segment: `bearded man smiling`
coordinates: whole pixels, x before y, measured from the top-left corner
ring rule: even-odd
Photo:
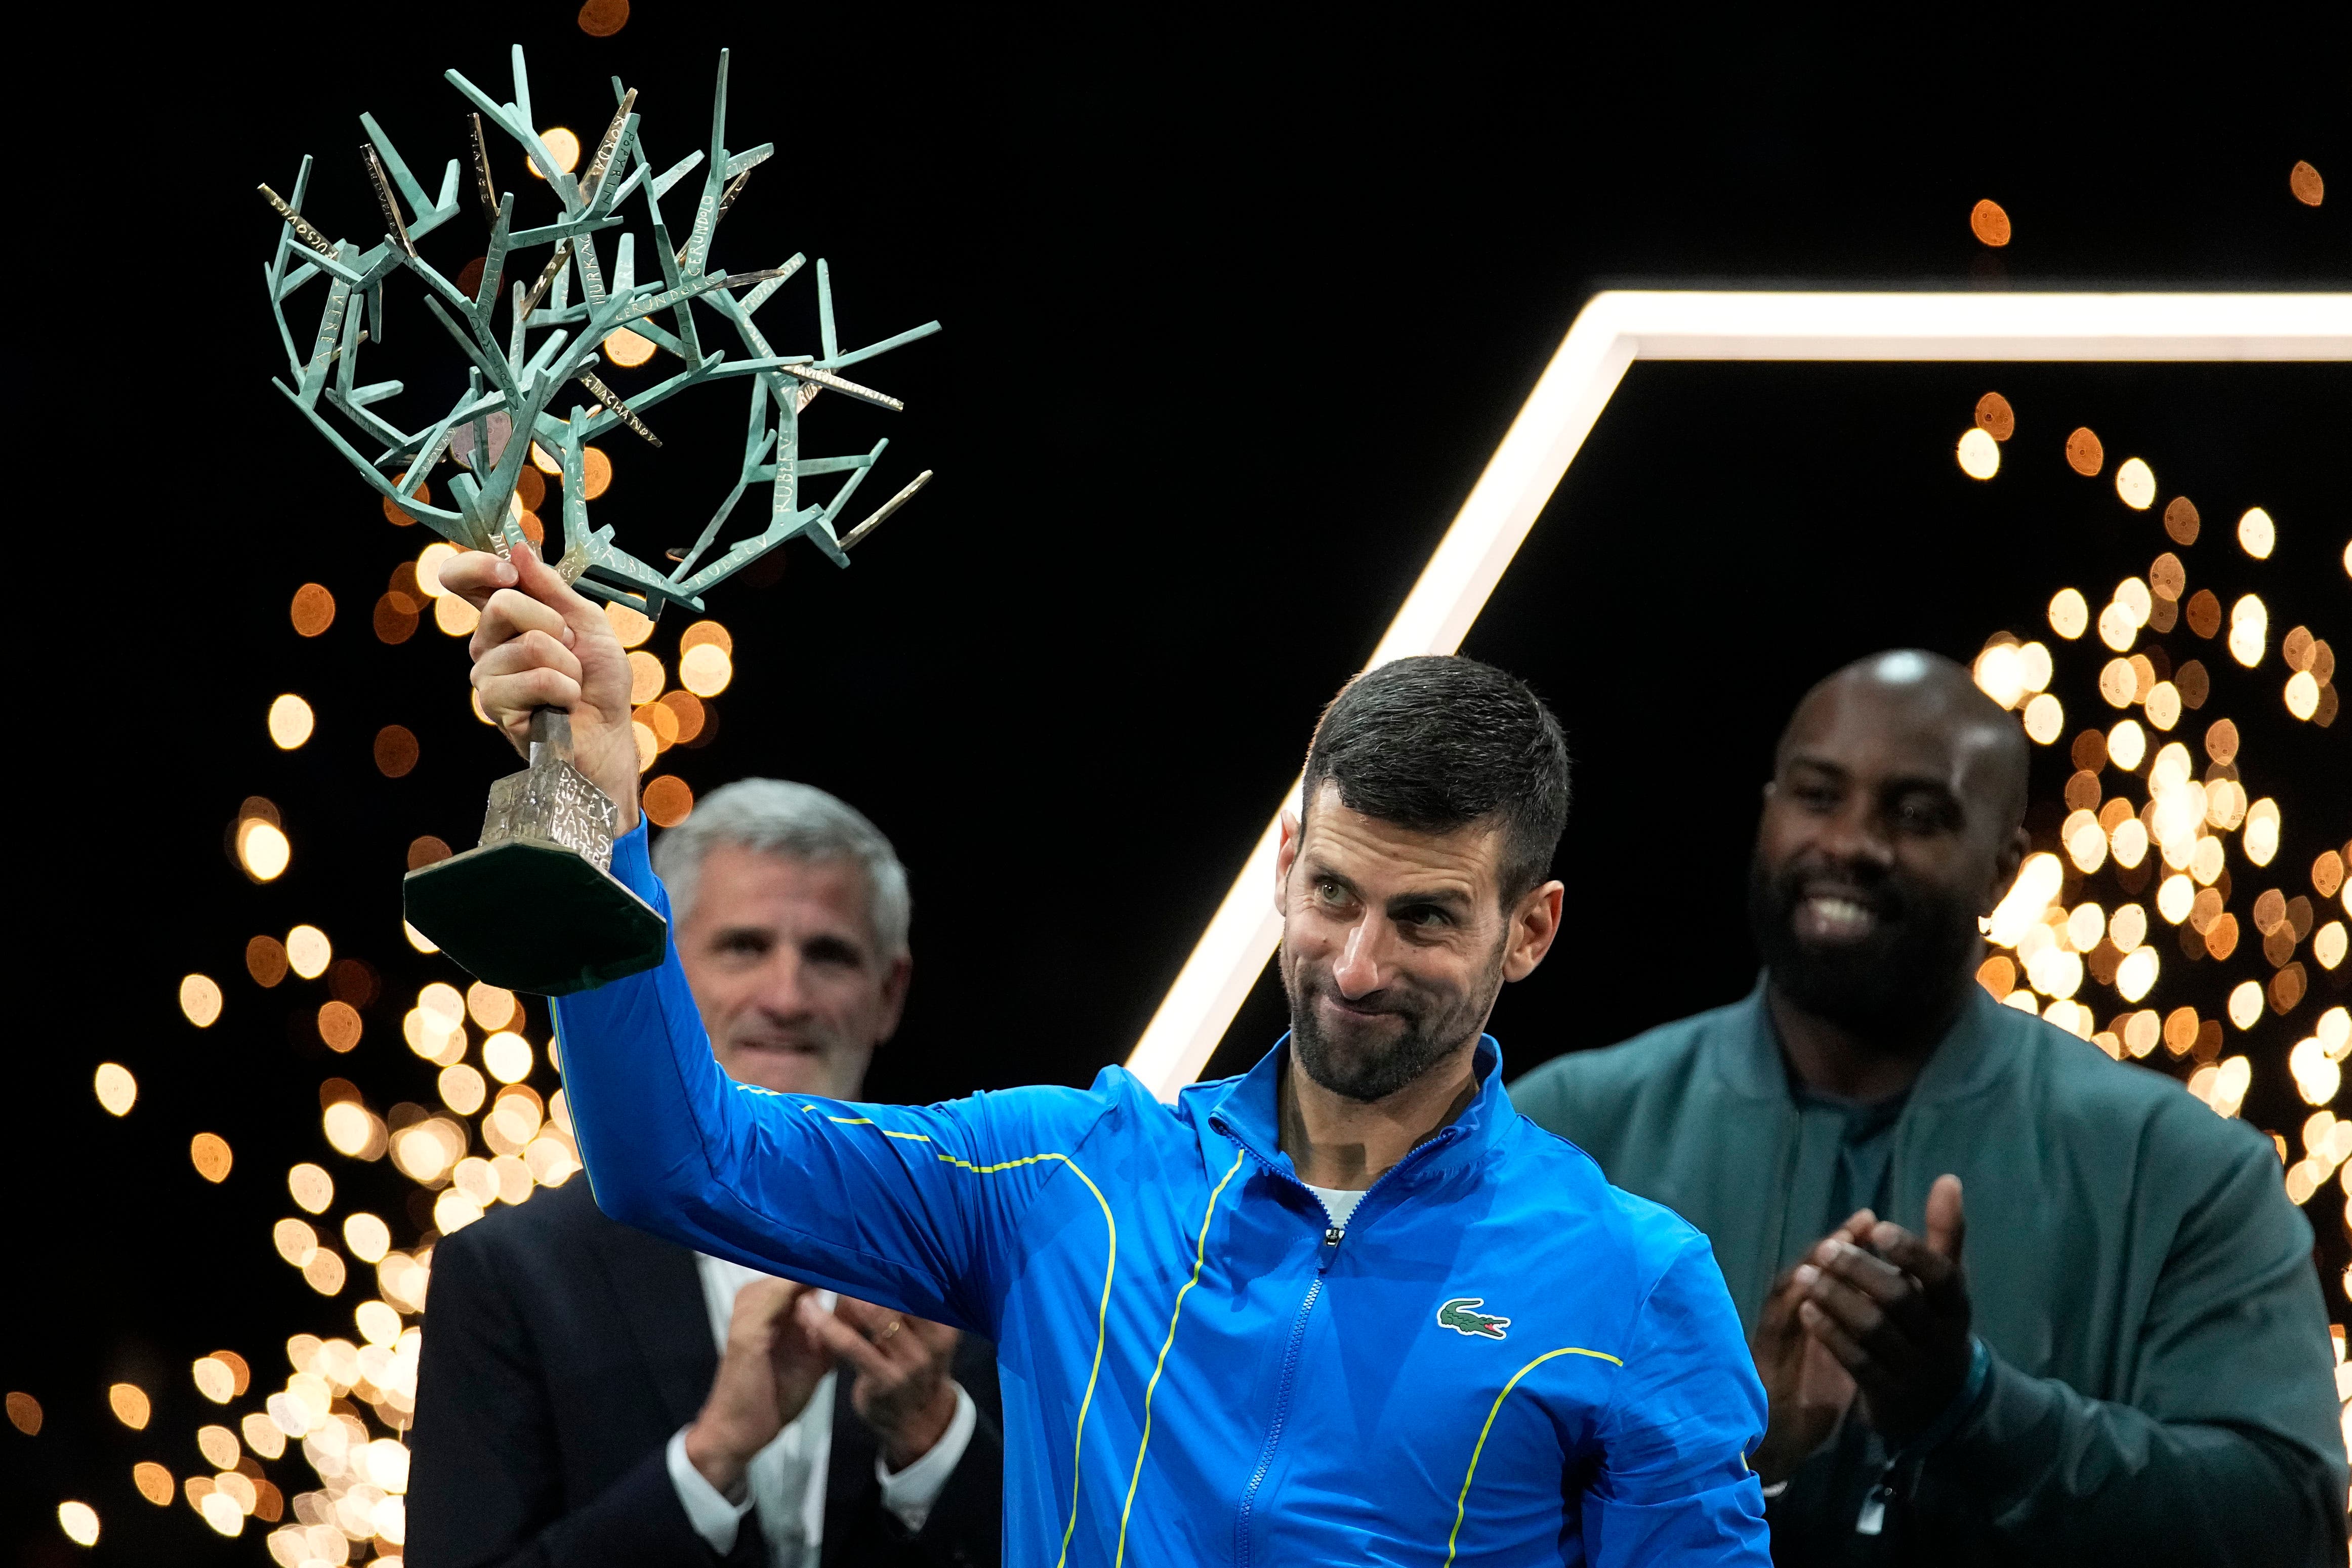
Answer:
[[[1934,654],[1895,650],[1842,668],[1804,697],[1780,742],[1756,843],[1748,903],[1765,973],[1745,1001],[1530,1071],[1511,1090],[1520,1111],[1593,1153],[1612,1183],[1672,1206],[1711,1238],[1770,1401],[1767,1438],[1755,1453],[1779,1563],[2315,1563],[2344,1559],[2346,1474],[2310,1227],[2285,1195],[2269,1140],[2208,1110],[2166,1076],[2115,1060],[2033,1015],[1999,1005],[1970,978],[1982,955],[1979,930],[2021,864],[2028,750],[2017,721],[1975,689],[1964,667]]]

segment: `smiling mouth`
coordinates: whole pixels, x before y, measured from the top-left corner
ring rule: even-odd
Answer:
[[[1366,1005],[1349,1002],[1335,993],[1326,991],[1318,994],[1318,999],[1338,1015],[1348,1019],[1369,1022],[1373,1020],[1402,1016],[1398,1010],[1391,1007]]]
[[[1812,943],[1833,944],[1861,942],[1877,933],[1883,921],[1877,910],[1855,898],[1838,893],[1812,891],[1797,900],[1791,922],[1799,938]]]

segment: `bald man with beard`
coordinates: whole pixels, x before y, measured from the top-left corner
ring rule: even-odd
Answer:
[[[2302,1565],[2345,1562],[2347,1476],[2310,1226],[2285,1196],[2273,1145],[2243,1122],[2218,1118],[2164,1075],[2122,1063],[2028,1013],[1998,1005],[1971,978],[1983,955],[1979,929],[2021,864],[2028,752],[2018,724],[1944,657],[1895,650],[1842,668],[1804,697],[1780,739],[1756,842],[1748,902],[1765,971],[1748,997],[1608,1048],[1558,1058],[1513,1085],[1517,1109],[1593,1154],[1612,1184],[1672,1206],[1709,1236],[1770,1400],[1768,1436],[1750,1461],[1765,1486],[1776,1563],[1792,1564],[2095,1563]]]

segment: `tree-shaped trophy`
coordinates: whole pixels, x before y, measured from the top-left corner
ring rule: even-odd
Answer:
[[[655,617],[671,603],[698,612],[710,587],[797,537],[846,567],[848,551],[930,479],[928,469],[845,534],[835,525],[888,442],[856,456],[803,458],[799,419],[823,390],[897,411],[902,404],[839,373],[939,330],[935,321],[853,352],[837,345],[826,262],[815,264],[821,354],[779,355],[753,321],[756,313],[803,265],[798,254],[774,268],[731,274],[709,266],[713,233],[772,143],[731,154],[725,146],[728,55],[720,53],[709,147],[657,173],[643,142],[635,91],[613,79],[617,109],[582,174],[566,174],[535,127],[522,49],[513,48],[513,100],[501,105],[453,69],[445,76],[476,109],[467,119],[472,188],[489,232],[478,285],[469,295],[423,258],[416,245],[463,205],[459,161],[448,163],[437,199],[429,199],[371,115],[360,157],[384,221],[382,241],[367,247],[328,237],[302,216],[312,162],[305,156],[289,198],[260,189],[284,223],[266,278],[293,383],[278,388],[378,491],[458,547],[508,553],[524,540],[512,496],[534,447],[561,468],[561,574],[583,592]],[[477,977],[515,991],[562,995],[658,963],[667,936],[662,917],[609,874],[618,807],[572,764],[568,714],[544,708],[532,716],[529,767],[493,784],[478,847],[409,873],[404,890],[408,921]],[[664,570],[625,552],[587,518],[583,447],[614,427],[660,446],[640,416],[692,386],[733,378],[749,386],[750,416],[737,476],[707,526]],[[384,284],[404,268],[424,284],[424,308],[465,353],[468,384],[447,411],[415,431],[374,413],[403,384],[357,382],[361,346],[385,339]],[[601,344],[623,327],[683,362],[677,372],[625,402],[594,373]],[[487,133],[511,138],[562,206],[555,222],[518,229],[515,194],[495,189]],[[728,519],[754,483],[770,487],[766,524],[712,553]],[[306,354],[287,322],[287,301],[319,279],[327,298]],[[661,201],[699,166],[703,170],[684,244],[674,244]],[[641,283],[624,206],[641,198],[659,276]],[[733,329],[747,358],[703,347],[695,306]],[[456,464],[446,509],[423,500],[425,477],[446,456]],[[505,273],[536,247],[551,248],[533,284],[500,288]],[[827,501],[803,503],[802,481],[846,475]],[[377,452],[366,457],[324,414],[341,415]],[[608,275],[598,237],[619,229]]]

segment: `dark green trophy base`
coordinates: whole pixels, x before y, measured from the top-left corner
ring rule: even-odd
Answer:
[[[517,992],[552,996],[585,990],[658,965],[665,953],[668,928],[663,917],[627,888],[568,848],[534,839],[509,838],[409,872],[404,885],[406,921],[482,982]]]

